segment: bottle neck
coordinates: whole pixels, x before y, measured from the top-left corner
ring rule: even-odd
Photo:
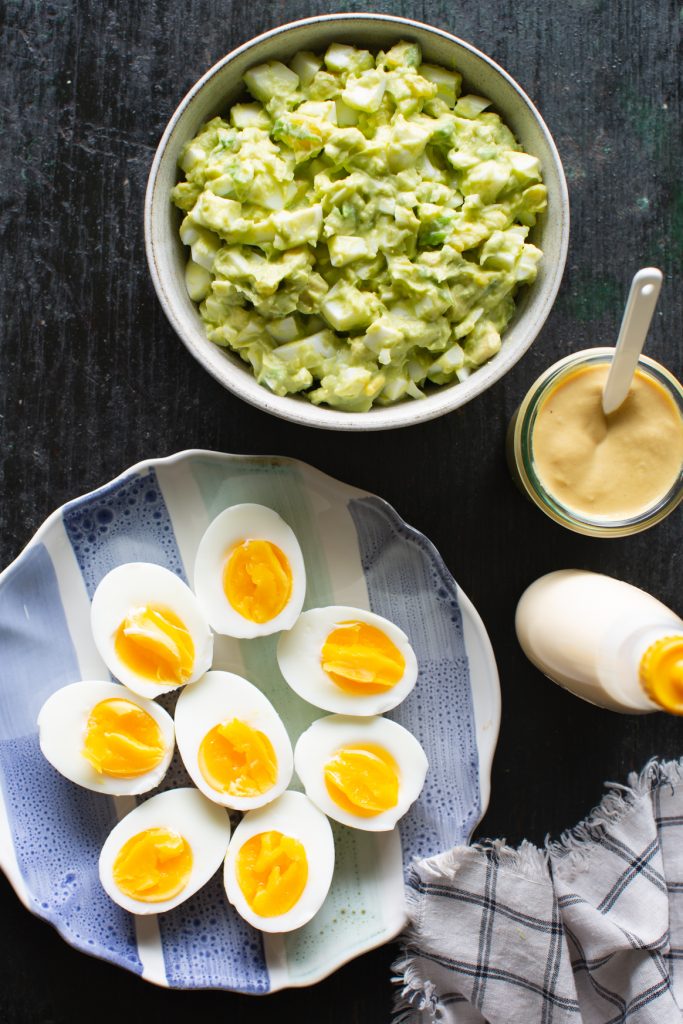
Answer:
[[[683,715],[683,633],[671,633],[651,642],[642,655],[639,664],[639,681],[648,698],[665,711],[674,714]]]
[[[655,700],[649,689],[645,686],[641,676],[641,663],[647,652],[660,641],[673,637],[683,638],[683,622],[672,613],[670,621],[643,623],[641,614],[635,613],[625,619],[621,617],[605,635],[601,644],[596,666],[600,683],[613,702],[625,712],[640,713],[663,710],[660,693]]]

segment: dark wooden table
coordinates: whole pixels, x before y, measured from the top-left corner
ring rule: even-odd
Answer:
[[[530,581],[553,568],[578,566],[604,571],[643,587],[680,611],[680,512],[646,534],[613,542],[581,538],[554,525],[513,489],[502,451],[506,423],[530,382],[548,363],[576,349],[614,340],[631,275],[642,265],[659,265],[667,275],[647,352],[681,373],[683,234],[681,63],[683,19],[675,0],[491,0],[487,3],[346,1],[348,10],[372,9],[421,19],[452,31],[489,53],[518,80],[541,109],[565,162],[572,204],[572,233],[567,271],[556,307],[532,350],[503,380],[461,411],[425,425],[395,433],[359,435],[313,431],[275,420],[228,395],[190,358],[164,318],[150,284],[143,247],[142,206],[148,168],[165,123],[185,91],[212,63],[240,42],[277,24],[334,8],[306,0],[168,0],[4,0],[0,68],[1,371],[0,376],[0,565],[9,564],[51,510],[140,460],[190,447],[296,456],[347,482],[378,492],[437,544],[452,572],[481,613],[495,647],[501,678],[503,714],[489,809],[477,834],[540,841],[575,823],[600,797],[603,779],[621,780],[653,755],[681,755],[680,722],[664,715],[621,717],[594,709],[553,686],[527,663],[514,639],[513,614],[518,596]],[[312,1021],[380,1023],[391,1019],[390,965],[398,947],[384,947],[353,962],[313,989],[293,991],[258,1000],[219,992],[182,993],[157,990],[121,970],[77,954],[48,926],[28,914],[4,880],[0,884],[3,953],[0,957],[0,1021],[38,1024],[112,1020],[235,1019],[257,1024],[290,1011]]]

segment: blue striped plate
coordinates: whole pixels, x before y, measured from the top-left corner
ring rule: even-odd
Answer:
[[[176,988],[218,988],[259,994],[318,981],[352,958],[398,935],[404,924],[403,874],[411,858],[429,856],[466,840],[485,810],[500,715],[499,684],[491,646],[478,614],[452,578],[432,544],[381,499],[342,484],[304,464],[286,459],[190,451],[138,464],[107,485],[56,510],[0,579],[0,863],[22,901],[31,911],[54,925],[70,945],[134,972],[155,983]],[[226,902],[219,874],[184,905],[159,917],[135,918],[111,902],[100,886],[97,870],[99,851],[113,824],[134,805],[134,798],[111,798],[79,788],[56,773],[40,754],[35,720],[42,704],[55,689],[81,678],[108,678],[89,630],[89,604],[100,578],[119,563],[142,560],[162,564],[188,580],[199,538],[212,518],[229,505],[252,501],[273,507],[292,526],[302,546],[308,574],[307,607],[342,603],[368,608],[396,622],[410,636],[421,668],[418,683],[410,697],[389,716],[412,730],[426,750],[431,766],[422,795],[394,832],[374,834],[334,826],[337,861],[332,887],[323,908],[306,927],[284,936],[265,936],[246,925]],[[214,667],[235,671],[260,685],[280,712],[293,741],[321,712],[298,698],[285,684],[276,665],[274,637],[243,641],[217,637]],[[177,753],[162,789],[188,783]]]

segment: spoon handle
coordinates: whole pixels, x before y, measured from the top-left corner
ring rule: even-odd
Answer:
[[[619,407],[627,396],[656,306],[662,282],[662,273],[658,268],[648,267],[637,272],[633,279],[608,377],[602,394],[602,406],[604,414],[608,415]]]

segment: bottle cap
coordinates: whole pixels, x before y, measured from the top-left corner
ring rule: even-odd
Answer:
[[[683,715],[683,635],[661,638],[651,644],[642,656],[639,667],[641,684],[650,698],[667,712]]]

